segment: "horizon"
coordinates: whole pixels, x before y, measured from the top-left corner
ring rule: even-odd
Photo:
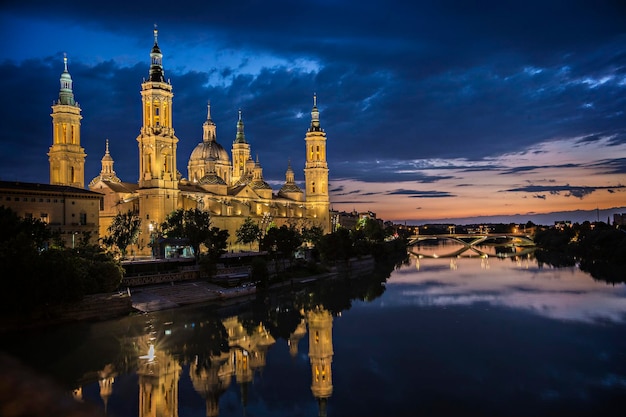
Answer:
[[[141,4],[124,5],[127,15],[93,8],[90,4],[61,0],[65,7],[38,1],[0,5],[3,39],[14,39],[0,51],[0,82],[6,97],[19,97],[19,102],[5,102],[3,115],[9,126],[0,136],[0,180],[48,183],[47,151],[51,143],[50,103],[58,97],[64,51],[67,55],[76,98],[82,108],[81,144],[86,150],[85,184],[98,174],[107,138],[117,174],[125,183],[138,180],[137,135],[141,126],[140,83],[148,74],[153,25],[157,21],[166,77],[174,87],[174,127],[179,138],[177,164],[184,178],[190,152],[200,141],[208,100],[217,129],[217,140],[229,151],[236,132],[237,109],[242,108],[246,135],[263,168],[264,179],[276,190],[284,182],[287,163],[291,161],[298,184],[303,184],[304,135],[310,121],[313,93],[317,93],[321,124],[328,135],[331,207],[340,211],[374,211],[379,218],[401,224],[489,218],[530,218],[553,215],[557,222],[565,212],[594,222],[598,211],[611,215],[626,211],[626,31],[626,14],[618,3],[585,4],[527,2],[523,5],[504,5],[496,1],[478,11],[458,0],[432,5],[359,4],[352,2],[304,5],[296,10],[284,1],[217,4],[206,10],[200,6],[152,2],[147,14]],[[113,0],[110,10],[121,10]]]

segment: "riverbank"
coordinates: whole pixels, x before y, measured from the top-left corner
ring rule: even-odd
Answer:
[[[137,313],[145,313],[176,308],[196,304],[214,304],[218,306],[246,302],[256,297],[256,291],[239,291],[245,287],[238,286],[227,289],[217,283],[204,280],[187,280],[133,287],[114,293],[89,295],[78,303],[67,305],[50,306],[39,310],[27,316],[7,317],[0,318],[0,333],[21,329],[53,325],[76,321],[100,321]],[[343,276],[350,277],[372,272],[375,266],[374,258],[369,256],[358,259],[354,258],[344,263],[337,264],[329,268],[329,272],[319,274],[289,278],[270,285],[265,291],[281,290],[286,287],[297,288],[314,282]]]

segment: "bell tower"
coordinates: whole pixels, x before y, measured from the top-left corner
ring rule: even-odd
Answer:
[[[73,82],[68,70],[67,56],[64,56],[64,70],[60,78],[60,86],[59,99],[52,104],[53,143],[48,152],[50,168],[50,185],[66,185],[84,189],[84,167],[86,155],[80,143],[81,108],[75,100],[73,92]]]
[[[176,155],[178,139],[175,135],[172,123],[172,100],[173,96],[171,83],[165,79],[162,61],[163,56],[158,44],[158,31],[155,24],[154,35],[154,44],[150,53],[151,63],[148,79],[143,82],[141,86],[143,124],[137,139],[139,150],[139,166],[138,193],[140,198],[139,209],[139,215],[142,221],[140,242],[138,246],[146,248],[151,234],[157,225],[163,222],[168,214],[177,209],[179,192],[178,187],[178,173],[176,163]]]
[[[326,132],[320,127],[319,112],[317,105],[317,98],[314,93],[314,98],[313,108],[311,112],[311,124],[305,135],[306,150],[305,177],[306,188],[305,192],[307,205],[307,210],[310,216],[316,218],[319,224],[323,227],[325,232],[330,232],[329,210],[330,204],[329,200],[328,185],[329,172],[326,157]]]
[[[137,139],[139,147],[140,161],[139,184],[140,188],[149,188],[156,187],[170,189],[177,189],[176,149],[178,141],[172,126],[172,85],[165,81],[162,59],[163,56],[157,42],[158,32],[155,26],[154,33],[154,45],[150,53],[151,63],[149,78],[142,83],[142,103],[143,125]]]
[[[251,158],[250,147],[246,140],[244,130],[244,124],[242,118],[242,112],[240,108],[238,114],[237,131],[235,139],[232,146],[232,153],[233,171],[231,177],[232,185],[235,185],[239,181],[243,179],[249,174],[247,167],[248,162]]]

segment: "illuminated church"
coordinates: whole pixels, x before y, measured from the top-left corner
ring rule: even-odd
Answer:
[[[139,156],[138,183],[125,182],[118,178],[113,168],[114,163],[107,140],[100,174],[89,183],[89,190],[103,194],[100,210],[100,236],[104,236],[115,215],[132,210],[140,215],[142,228],[135,254],[150,254],[148,244],[168,214],[179,208],[188,209],[197,208],[210,212],[212,225],[230,231],[229,245],[232,249],[236,239],[235,232],[248,216],[264,227],[271,222],[278,226],[292,224],[298,227],[317,225],[330,232],[328,180],[328,169],[326,157],[326,134],[321,127],[316,99],[314,95],[310,126],[305,135],[305,190],[296,185],[295,174],[289,162],[286,171],[284,184],[276,193],[263,178],[263,171],[258,158],[253,159],[250,145],[245,138],[243,117],[240,109],[236,134],[230,153],[217,141],[216,126],[212,119],[210,103],[207,108],[207,117],[202,127],[202,139],[190,155],[187,164],[187,178],[183,178],[177,166],[177,145],[179,141],[175,134],[172,118],[173,96],[172,85],[165,77],[162,61],[163,56],[157,41],[158,32],[155,28],[149,76],[141,85],[143,124],[137,137]],[[66,64],[65,70],[61,77],[60,106],[53,106],[53,142],[49,154],[51,184],[68,185],[84,188],[84,150],[80,145],[80,131],[81,109],[74,101],[71,78]]]

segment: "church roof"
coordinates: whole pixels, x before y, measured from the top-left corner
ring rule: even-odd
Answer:
[[[279,191],[279,193],[303,193],[303,191],[299,186],[294,183],[285,183]]]
[[[212,172],[214,173],[209,173],[203,176],[198,182],[201,185],[226,185],[226,182],[219,176],[216,173]]]
[[[114,181],[102,180],[102,183],[106,185],[108,188],[117,193],[133,193],[137,191],[139,187],[137,183],[119,182]]]
[[[255,179],[249,184],[251,188],[256,189],[271,189],[271,185],[270,187],[269,184],[262,179]]]
[[[8,181],[0,181],[0,190],[8,190],[18,192],[22,191],[27,192],[55,193],[72,194],[78,194],[86,196],[101,197],[101,194],[96,192],[80,188],[63,185],[56,185],[24,182]]]

